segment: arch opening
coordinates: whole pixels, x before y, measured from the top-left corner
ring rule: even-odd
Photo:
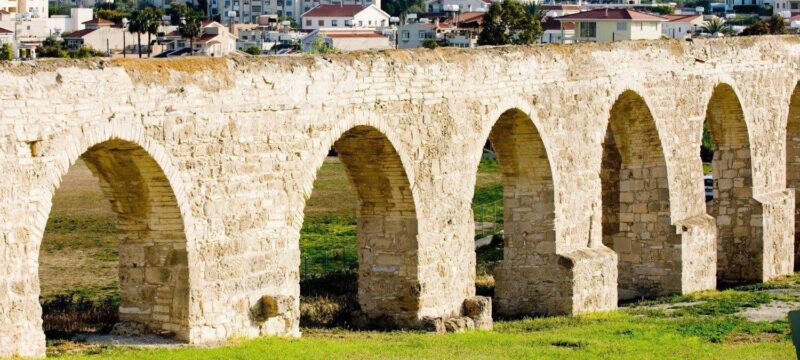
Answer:
[[[732,87],[726,84],[720,84],[715,87],[707,107],[705,120],[713,150],[711,169],[713,184],[713,199],[706,203],[710,215],[716,219],[718,232],[717,271],[717,283],[723,286],[745,282],[761,281],[762,247],[759,226],[753,226],[751,221],[760,207],[753,197],[750,141],[742,108],[737,95]]]
[[[795,238],[794,242],[795,246],[795,255],[794,272],[800,271],[800,261],[796,261],[800,258],[800,200],[796,189],[800,188],[800,84],[798,84],[793,91],[790,101],[786,133],[786,183],[787,188],[795,189],[795,221],[794,230]]]
[[[313,193],[307,202],[303,227],[301,231],[302,273],[301,294],[326,297],[325,291],[338,297],[340,312],[327,322],[313,319],[306,310],[301,318],[304,326],[343,325],[343,321],[355,327],[374,327],[383,328],[412,327],[416,325],[420,291],[417,272],[418,258],[417,234],[418,228],[415,204],[409,180],[400,158],[392,144],[384,134],[371,126],[356,126],[344,133],[334,144],[328,158],[319,170]],[[333,239],[332,227],[317,231],[319,222],[331,218],[347,227],[343,236]],[[316,252],[313,237],[321,241],[338,241],[334,249],[324,249],[321,256],[328,259],[312,258],[310,252]],[[344,184],[338,184],[335,191],[325,191],[325,187],[336,181],[343,181],[344,176],[329,173],[344,171],[355,195],[340,191]],[[324,268],[317,274],[308,273],[308,264],[327,262],[334,256],[343,261],[331,268]],[[319,283],[332,276],[341,283],[332,289]],[[309,309],[316,306],[304,298],[301,302]],[[321,292],[313,288],[329,288]]]
[[[671,223],[666,161],[654,120],[646,103],[638,94],[629,90],[620,95],[612,108],[604,140],[601,172],[602,196],[602,225],[603,243],[618,254],[618,287],[619,299],[623,300],[641,297],[652,297],[681,292],[681,240]]]
[[[69,336],[81,332],[109,332],[121,335],[138,335],[153,334],[183,340],[189,339],[189,275],[186,238],[182,216],[170,183],[161,168],[145,149],[134,143],[118,139],[112,139],[90,147],[70,168],[55,192],[49,218],[42,238],[39,275],[42,292],[43,323],[46,336]]]
[[[498,314],[509,316],[529,314],[557,314],[569,312],[571,308],[570,300],[564,298],[564,285],[569,277],[558,263],[559,257],[556,253],[555,208],[553,177],[546,148],[538,130],[528,115],[516,108],[503,113],[493,125],[488,137],[496,156],[502,181],[502,259],[494,271],[495,283],[494,300]]]

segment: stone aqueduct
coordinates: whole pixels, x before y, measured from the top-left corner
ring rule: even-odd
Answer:
[[[464,303],[475,296],[474,224],[470,206],[483,145],[490,138],[498,154],[505,185],[505,255],[496,277],[495,312],[503,314],[572,314],[615,309],[619,298],[682,293],[715,288],[718,283],[767,280],[793,271],[795,251],[795,189],[800,178],[800,40],[790,37],[762,37],[686,42],[665,41],[464,50],[413,51],[248,59],[199,58],[163,61],[59,61],[0,65],[0,354],[43,356],[45,344],[39,302],[38,252],[53,195],[66,171],[80,156],[97,176],[119,219],[121,318],[146,323],[153,331],[168,330],[191,344],[244,336],[299,335],[299,232],[316,173],[332,146],[339,152],[359,197],[359,302],[365,318],[411,328],[464,315]],[[714,139],[715,199],[706,205],[699,151],[705,121]]]

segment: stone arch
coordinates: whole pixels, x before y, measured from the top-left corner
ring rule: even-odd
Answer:
[[[41,193],[38,214],[33,220],[32,235],[36,241],[37,255],[52,203],[52,197],[71,166],[80,158],[97,178],[104,195],[110,201],[112,210],[117,216],[117,235],[120,239],[119,252],[120,320],[141,323],[151,332],[170,335],[182,340],[191,341],[190,290],[190,264],[193,256],[191,243],[187,230],[188,207],[185,193],[165,150],[145,137],[139,128],[122,126],[114,121],[104,126],[53,136],[53,140],[40,143],[33,156],[46,158],[48,168],[41,188],[34,191]]]
[[[795,255],[795,259],[800,259],[800,199],[796,189],[800,188],[800,83],[797,83],[793,91],[790,99],[786,133],[786,187],[795,191],[795,203],[794,207],[795,217],[794,233]],[[795,261],[794,266],[794,272],[800,271],[800,261]]]
[[[358,301],[360,308],[360,315],[354,324],[400,327],[412,327],[418,325],[417,313],[420,308],[420,284],[418,276],[418,227],[416,202],[404,163],[387,135],[375,127],[367,125],[356,125],[342,133],[332,145],[344,165],[349,179],[359,199],[357,215],[358,281]],[[316,165],[317,173],[321,165],[321,161]]]
[[[713,191],[713,199],[707,205],[710,215],[716,219],[718,234],[717,269],[717,279],[720,284],[754,281],[761,281],[763,248],[761,226],[753,223],[761,214],[761,208],[753,196],[753,187],[750,142],[748,128],[738,94],[732,86],[721,82],[714,87],[706,109],[706,122],[711,135],[714,151],[712,163]]]
[[[562,294],[565,276],[558,265],[559,258],[556,252],[555,212],[554,185],[551,164],[546,147],[538,130],[529,116],[518,108],[512,108],[502,113],[491,128],[488,137],[495,150],[503,179],[504,237],[503,259],[495,273],[495,301],[498,313],[504,315],[565,313],[566,300],[555,295]]]
[[[601,172],[602,196],[602,223],[603,243],[617,253],[619,258],[618,269],[619,299],[649,297],[681,292],[681,240],[671,223],[669,188],[666,160],[654,119],[645,100],[634,91],[627,90],[619,95],[611,109],[604,141]]]

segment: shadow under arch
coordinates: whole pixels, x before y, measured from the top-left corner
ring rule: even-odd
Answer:
[[[619,299],[624,300],[639,297],[652,297],[681,292],[682,268],[681,239],[671,222],[669,187],[666,160],[654,119],[645,100],[633,90],[626,90],[619,95],[611,109],[603,146],[603,153],[601,169],[602,199],[602,223],[603,243],[618,254],[618,283]]]
[[[497,314],[504,316],[515,316],[533,314],[564,314],[572,311],[570,278],[570,268],[560,263],[561,258],[556,252],[555,203],[553,174],[547,150],[539,131],[529,116],[519,108],[512,108],[502,113],[494,123],[487,137],[495,151],[503,182],[503,259],[495,270],[495,285],[494,300]]]
[[[348,178],[358,197],[357,223],[358,277],[358,303],[359,309],[352,320],[352,325],[363,327],[403,328],[419,326],[418,314],[421,290],[418,275],[418,223],[415,198],[402,160],[388,137],[375,127],[368,125],[355,125],[340,135],[332,146],[345,168]],[[321,167],[321,163],[316,168],[316,174]]]
[[[794,233],[795,255],[794,272],[800,271],[800,237],[800,199],[796,189],[800,188],[800,82],[795,86],[790,99],[786,133],[786,186],[795,192],[795,201],[794,210],[795,214]]]
[[[753,189],[750,140],[747,125],[739,98],[734,88],[727,83],[719,83],[714,88],[706,109],[706,124],[710,134],[713,150],[712,168],[713,188],[713,199],[707,203],[708,213],[716,219],[718,233],[717,266],[717,280],[720,285],[762,281],[763,248],[762,229],[761,225],[754,225],[752,221],[754,217],[760,215],[760,205],[753,197]]]
[[[118,249],[119,254],[120,322],[144,328],[149,332],[190,341],[189,249],[184,222],[184,215],[172,184],[156,157],[162,157],[163,153],[154,154],[137,143],[110,135],[106,140],[95,143],[79,155],[92,173],[98,180],[104,196],[111,204],[111,209],[116,215],[116,233],[120,241]],[[58,182],[50,185],[51,197],[60,185],[60,179],[68,170],[68,166],[59,171]],[[72,166],[79,157],[67,152],[68,165]],[[49,213],[51,202],[46,202],[44,214]],[[78,152],[82,149],[70,147],[68,151]],[[47,217],[34,221],[46,223]]]

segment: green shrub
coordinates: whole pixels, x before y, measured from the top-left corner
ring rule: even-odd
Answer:
[[[255,46],[251,46],[246,48],[242,51],[251,55],[261,55],[262,53],[261,49]]]
[[[6,61],[13,60],[13,50],[10,44],[3,44],[2,48],[0,48],[0,61]]]

